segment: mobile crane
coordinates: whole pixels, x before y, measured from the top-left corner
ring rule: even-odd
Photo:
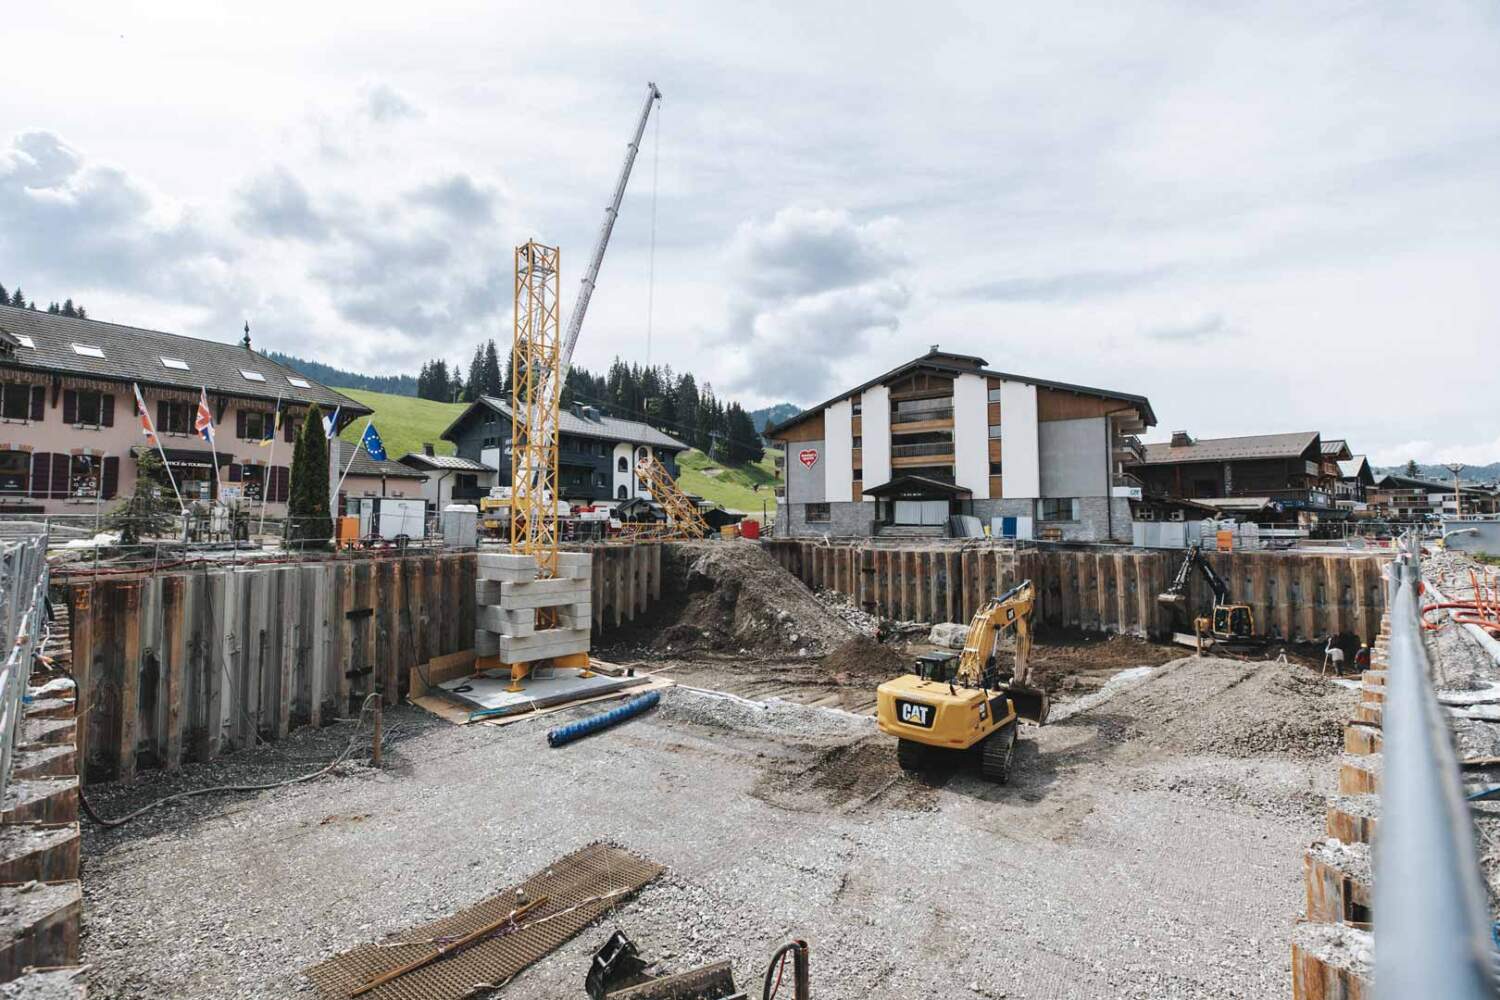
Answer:
[[[1173,611],[1180,620],[1187,617],[1187,589],[1194,570],[1201,574],[1212,591],[1214,599],[1210,617],[1197,616],[1192,619],[1194,643],[1201,646],[1204,637],[1211,637],[1214,642],[1246,648],[1264,645],[1264,639],[1256,634],[1253,612],[1249,605],[1231,603],[1228,586],[1203,556],[1200,546],[1194,545],[1189,548],[1172,583],[1167,590],[1158,595],[1158,602]]]
[[[1008,781],[1020,720],[1039,725],[1046,721],[1050,706],[1045,690],[1029,685],[1030,619],[1035,603],[1035,590],[1028,579],[981,606],[970,621],[962,653],[936,652],[917,657],[915,672],[886,682],[877,688],[877,724],[883,732],[897,737],[897,761],[904,770],[919,770],[960,761],[965,756],[978,752],[982,774],[998,784]],[[1008,629],[1015,633],[1015,655],[1008,672],[997,662],[997,643]]]

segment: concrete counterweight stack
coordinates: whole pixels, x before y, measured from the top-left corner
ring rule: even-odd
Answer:
[[[539,579],[536,559],[529,553],[493,553],[481,551],[477,556],[475,649],[481,669],[510,666],[513,690],[520,690],[519,683],[539,661],[550,660],[554,666],[582,668],[588,677],[592,611],[591,596],[592,555],[582,552],[558,552],[556,579]]]

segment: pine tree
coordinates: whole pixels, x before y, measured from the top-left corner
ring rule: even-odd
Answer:
[[[291,521],[289,540],[300,543],[302,547],[322,547],[331,538],[333,531],[329,502],[330,487],[328,441],[325,437],[319,408],[315,403],[306,414],[296,440],[292,462],[288,516]]]
[[[61,308],[61,314],[68,317],[77,317],[78,313],[71,298],[67,298]]]
[[[47,309],[47,313],[53,315],[61,315],[61,307],[55,302],[50,303]]]
[[[9,296],[3,284],[0,284],[0,305],[9,305]]]
[[[1417,477],[1419,474],[1419,469],[1417,464],[1414,459],[1409,459],[1405,467],[1405,472],[1408,477]]]
[[[120,545],[138,545],[143,537],[158,537],[170,535],[174,532],[174,517],[178,512],[175,500],[167,493],[162,463],[155,453],[145,450],[137,460],[137,476],[133,492],[110,511],[107,518],[107,527],[120,532]]]
[[[10,304],[15,307],[20,308],[26,308],[27,302],[23,294],[22,290],[18,285],[13,294]]]
[[[504,392],[504,383],[500,368],[497,348],[494,340],[490,339],[485,345],[483,363],[482,383],[484,394],[497,397],[501,396]]]
[[[86,319],[87,315],[83,307],[79,306],[77,309],[77,318],[82,319]]]
[[[483,392],[484,349],[482,345],[476,345],[475,353],[469,365],[463,393],[465,402],[475,402]]]

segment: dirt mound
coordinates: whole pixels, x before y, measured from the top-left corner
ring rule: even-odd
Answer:
[[[831,679],[843,684],[858,679],[868,679],[875,683],[910,672],[908,664],[897,652],[869,637],[861,635],[847,641],[835,649],[823,662],[823,667]]]
[[[1188,658],[1166,664],[1148,679],[1095,709],[1116,719],[1128,717],[1122,736],[1164,749],[1235,757],[1282,756],[1316,758],[1338,754],[1342,750],[1344,725],[1352,716],[1358,697],[1354,691],[1311,674],[1303,667],[1274,662],[1251,662],[1211,658]]]
[[[714,543],[673,545],[668,558],[683,564],[673,568],[684,582],[684,590],[671,621],[654,636],[651,645],[657,649],[678,651],[693,649],[733,653],[743,651],[749,656],[826,656],[856,636],[853,629],[821,603],[807,586],[780,566],[758,545]]]

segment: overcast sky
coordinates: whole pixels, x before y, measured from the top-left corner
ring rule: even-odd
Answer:
[[[1500,99],[1500,17],[1491,3],[1074,5],[748,4],[507,4],[111,2],[11,5],[0,72],[0,282],[46,301],[72,295],[96,317],[231,341],[248,317],[256,344],[371,373],[413,372],[435,354],[463,362],[479,338],[510,339],[512,247],[532,237],[563,247],[565,301],[571,301],[650,78],[666,96],[644,144],[574,361],[599,371],[615,356],[646,360],[653,190],[656,198],[652,361],[688,370],[746,404],[817,402],[939,344],[1001,370],[1149,395],[1160,421],[1151,439],[1183,427],[1198,436],[1307,430],[1343,437],[1375,459],[1500,460]]]

